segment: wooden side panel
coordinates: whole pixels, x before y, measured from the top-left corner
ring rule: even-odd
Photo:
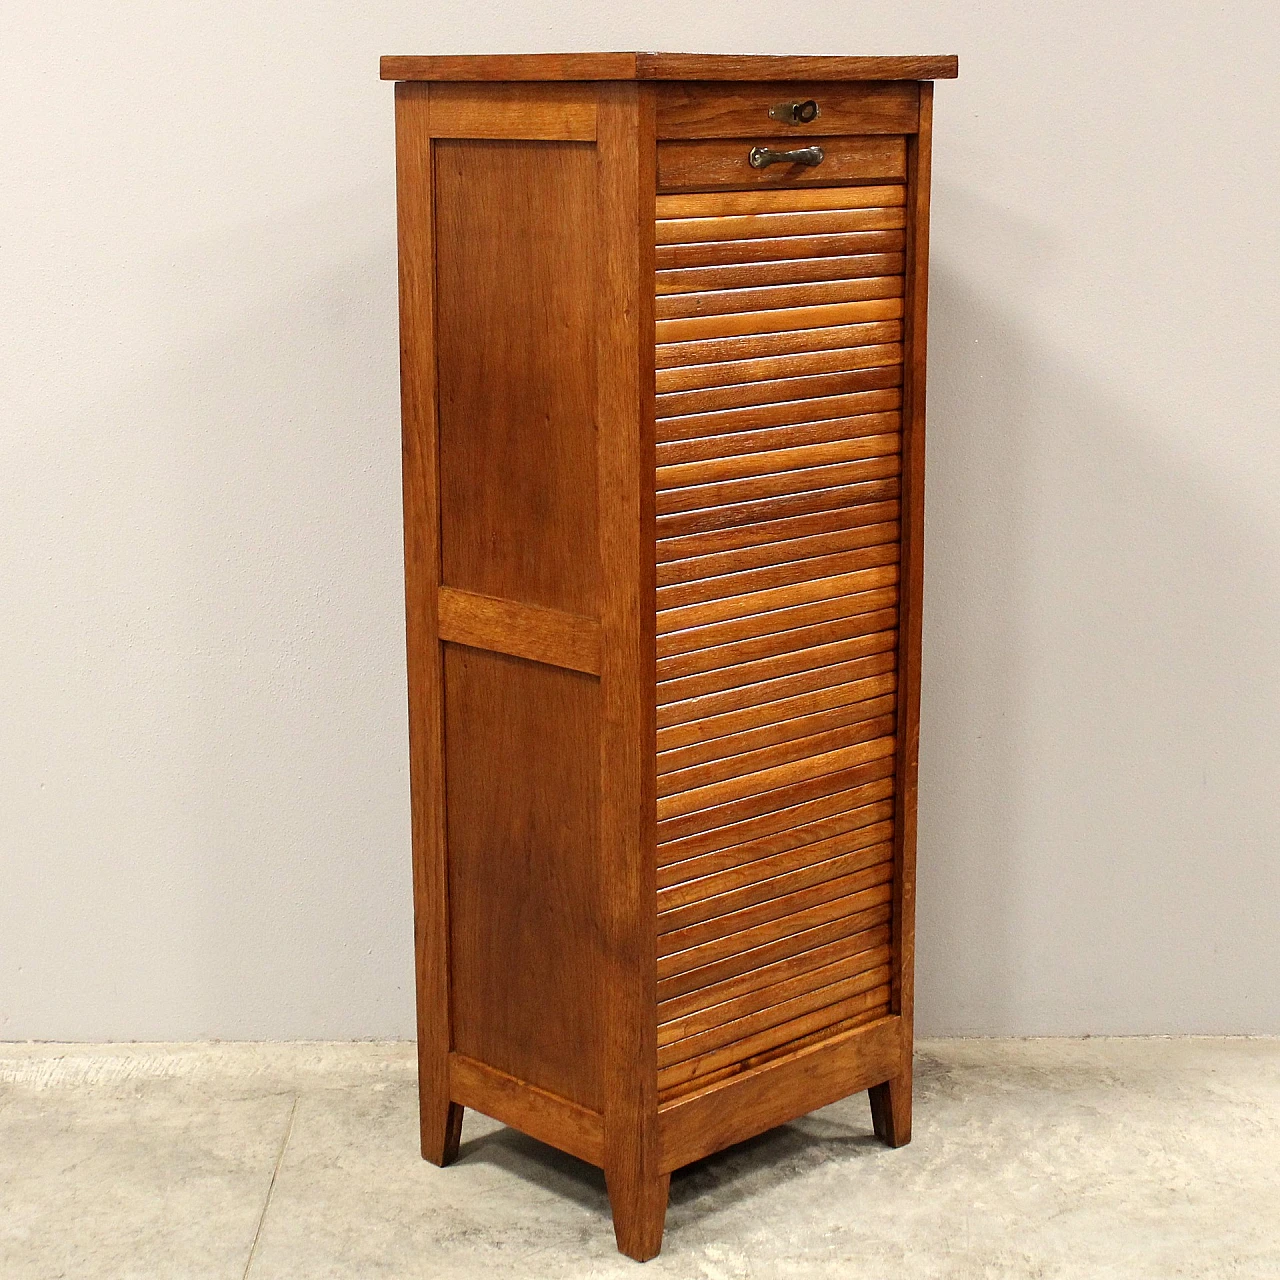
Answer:
[[[594,341],[599,235],[596,147],[581,142],[436,140],[434,147],[437,257],[439,456],[442,516],[442,582],[448,586],[587,616],[598,614],[599,559],[588,551],[597,542],[595,358]]]
[[[462,1111],[451,1099],[447,1074],[450,1044],[447,881],[444,809],[443,704],[442,659],[436,612],[440,574],[438,466],[436,407],[432,147],[429,131],[429,85],[401,84],[396,86],[396,131],[405,582],[414,912],[421,1142],[423,1157],[443,1166],[456,1156]]]
[[[887,1015],[895,987],[896,765],[897,750],[903,349],[900,304],[886,317],[839,314],[814,328],[806,312],[841,300],[848,281],[875,286],[861,297],[903,298],[904,254],[759,256],[749,250],[762,240],[900,228],[907,195],[900,184],[868,188],[658,197],[655,242],[673,253],[716,245],[715,273],[740,273],[698,289],[690,254],[655,272],[658,317],[722,317],[730,323],[692,333],[658,329],[656,419],[657,649],[658,1081],[666,1103]],[[745,287],[766,267],[769,287]]]
[[[462,1054],[595,1112],[602,1110],[603,1098],[599,1051],[602,1026],[599,921],[603,909],[599,854],[599,681],[588,675],[460,646],[445,645],[445,761],[454,1049]]]
[[[652,458],[654,447],[653,245],[651,212],[655,188],[654,101],[650,86],[601,85],[597,119],[602,217],[605,225],[597,322],[600,501],[600,556],[605,586],[601,622],[602,753],[601,872],[607,885],[602,924],[607,934],[608,1000],[605,1047],[605,1170],[619,1249],[642,1261],[660,1250],[669,1179],[658,1159],[654,947],[654,764],[656,732],[653,693],[655,662]]]

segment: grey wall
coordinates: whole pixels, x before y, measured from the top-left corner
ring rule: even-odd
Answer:
[[[938,86],[936,139],[928,574],[920,835],[919,1018],[922,1032],[1280,1032],[1277,931],[1280,908],[1280,573],[1277,169],[1279,17],[1273,2],[1112,4],[650,3],[641,18],[601,4],[233,3],[199,6],[27,5],[4,19],[0,271],[0,1038],[364,1037],[413,1033],[399,527],[391,88],[376,81],[377,54],[631,47],[759,52],[959,52],[963,79]]]

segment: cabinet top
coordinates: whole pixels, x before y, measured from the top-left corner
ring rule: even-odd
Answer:
[[[916,56],[776,56],[642,52],[609,53],[383,56],[379,75],[385,80],[475,81],[714,80],[725,81],[776,80],[926,80],[955,78],[959,73],[956,55]]]

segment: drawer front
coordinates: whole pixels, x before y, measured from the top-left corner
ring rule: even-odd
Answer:
[[[906,174],[906,147],[903,135],[856,135],[807,139],[773,133],[747,137],[663,142],[658,144],[657,183],[659,191],[682,191],[734,186],[746,190],[861,182],[903,182]],[[821,148],[822,158],[816,165],[779,161],[757,168],[749,160],[754,147],[783,152],[812,147]]]
[[[810,1042],[888,1015],[891,1000],[903,311],[903,185],[672,195],[657,198],[656,349],[658,1064],[661,1097],[672,1098]]]
[[[759,133],[782,132],[792,137],[852,134],[905,134],[917,131],[919,118],[919,88],[916,82],[903,82],[759,84],[672,83],[659,85],[656,109],[657,137],[661,139],[738,137]],[[784,122],[770,116],[771,109],[813,101],[817,106],[817,114],[812,120]]]

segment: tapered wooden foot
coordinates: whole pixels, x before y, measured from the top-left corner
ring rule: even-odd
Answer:
[[[912,1084],[911,1071],[909,1067],[905,1072],[891,1080],[873,1087],[869,1091],[872,1120],[876,1136],[890,1147],[901,1147],[911,1140]]]
[[[606,1169],[606,1181],[610,1198],[616,1242],[620,1252],[638,1261],[648,1261],[660,1252],[668,1201],[670,1174],[665,1174],[653,1179],[638,1180],[613,1176]]]
[[[440,1167],[445,1167],[456,1159],[459,1148],[464,1111],[463,1105],[450,1102],[433,1103],[425,1097],[421,1100],[420,1112],[422,1153],[424,1159]]]

